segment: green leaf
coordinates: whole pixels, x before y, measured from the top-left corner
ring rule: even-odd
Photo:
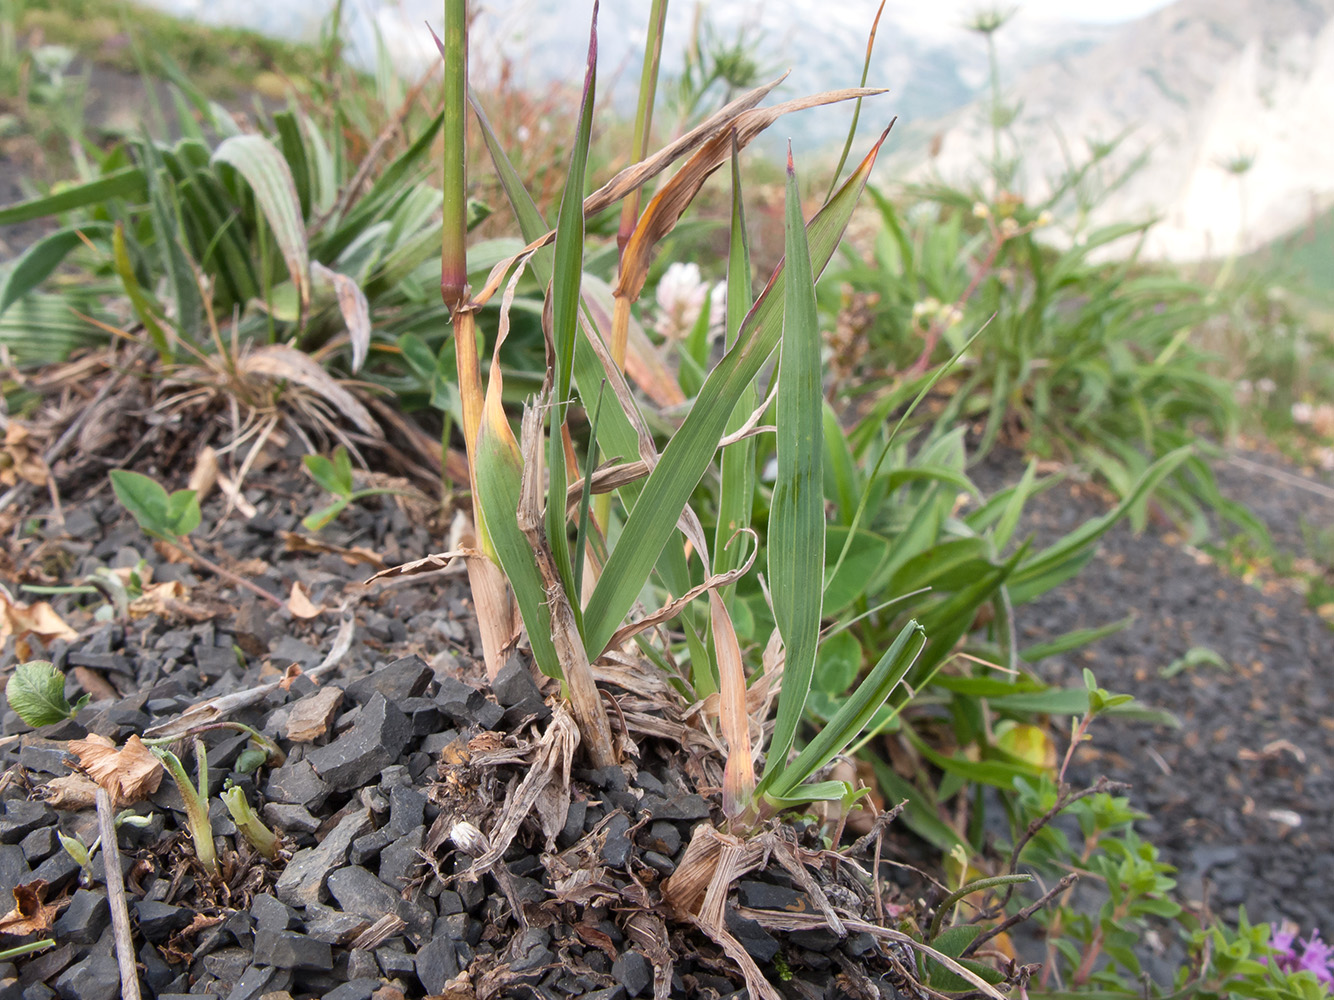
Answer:
[[[201,513],[195,490],[181,490],[172,493],[168,499],[168,517],[172,533],[181,537],[188,536],[201,522]]]
[[[1132,624],[1135,619],[1132,615],[1114,622],[1093,628],[1072,631],[1047,642],[1033,645],[1020,652],[1020,657],[1025,663],[1034,664],[1045,658],[1066,653],[1083,647],[1122,630]]]
[[[340,498],[325,506],[317,509],[304,517],[301,523],[308,530],[314,532],[320,531],[337,517],[350,503],[349,498]]]
[[[78,708],[71,706],[64,694],[65,677],[50,661],[33,661],[17,666],[4,691],[9,705],[27,725],[37,728],[61,722],[77,714]]]
[[[300,200],[292,174],[287,162],[275,146],[261,135],[246,134],[225,139],[213,153],[212,163],[225,163],[235,168],[249,184],[254,192],[257,204],[268,221],[298,292],[303,311],[309,306],[311,282],[309,254]]]
[[[132,515],[147,534],[170,541],[176,541],[174,529],[175,519],[171,513],[169,498],[165,489],[150,477],[126,470],[117,469],[110,472],[111,483],[118,500]]]
[[[322,455],[314,454],[306,454],[302,460],[308,472],[315,481],[319,485],[332,495],[346,499],[351,496],[352,486],[350,478],[344,479],[334,461]]]
[[[852,633],[845,631],[832,635],[822,643],[818,653],[815,671],[815,683],[818,688],[830,696],[842,695],[854,682],[861,668],[862,652],[860,644]]]
[[[786,274],[783,331],[778,371],[776,451],[777,471],[770,512],[767,554],[774,615],[786,651],[783,680],[765,773],[777,774],[783,769],[805,706],[814,668],[823,603],[823,588],[810,585],[823,578],[826,542],[823,484],[823,415],[821,341],[815,298],[814,278],[795,171],[789,147],[787,173],[785,243]]]
[[[147,293],[142,287],[136,277],[125,240],[123,224],[117,223],[112,238],[114,267],[137,318],[143,325],[160,359],[164,363],[170,361],[172,353],[171,339],[158,321],[155,309]]]
[[[64,260],[70,251],[82,245],[85,238],[103,236],[111,230],[110,223],[92,222],[77,226],[59,230],[39,240],[31,246],[11,265],[0,286],[0,314],[4,313],[8,307],[40,285]]]
[[[122,168],[85,184],[63,188],[50,194],[0,208],[0,227],[42,218],[63,212],[95,205],[101,205],[114,198],[143,198],[146,190],[144,174],[140,167],[135,166]]]

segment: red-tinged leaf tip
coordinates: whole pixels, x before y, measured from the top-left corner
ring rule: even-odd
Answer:
[[[426,22],[426,25],[433,38],[438,49],[443,59],[445,56],[444,43],[428,22]]]
[[[787,146],[787,170],[788,174],[794,174],[795,172],[791,139],[789,138]]]
[[[599,10],[599,0],[594,0],[590,32],[590,38],[584,92],[586,98],[590,90],[596,69],[598,47],[597,22]]]

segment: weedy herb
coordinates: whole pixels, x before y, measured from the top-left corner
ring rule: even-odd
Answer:
[[[65,695],[65,675],[49,661],[31,661],[18,666],[7,682],[5,693],[9,705],[27,725],[36,728],[55,724],[75,717],[90,700],[90,695],[85,694],[74,704],[70,704]]]
[[[156,746],[150,748],[167,769],[178,787],[185,804],[188,826],[195,849],[196,856],[209,875],[216,878],[219,874],[208,803],[209,797],[207,751],[203,740],[196,738],[194,744],[198,781],[198,786],[192,783],[179,758],[172,751]]]
[[[280,843],[276,834],[266,826],[254,812],[241,787],[229,786],[219,794],[240,833],[267,859],[274,860],[278,857]]]
[[[314,454],[303,455],[303,463],[311,476],[318,484],[337,498],[334,502],[307,515],[302,520],[302,525],[311,531],[318,531],[327,525],[350,504],[367,497],[380,495],[409,496],[406,491],[378,487],[372,488],[355,489],[351,461],[347,449],[340,444],[334,451],[332,458]]]

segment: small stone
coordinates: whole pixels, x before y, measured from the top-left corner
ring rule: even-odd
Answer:
[[[858,958],[872,951],[875,947],[876,942],[874,936],[866,932],[859,932],[849,935],[843,944],[842,950],[851,957]]]
[[[318,811],[330,794],[329,784],[316,772],[309,760],[288,762],[271,774],[266,786],[266,797],[273,802],[302,805],[311,812]]]
[[[425,795],[416,789],[406,785],[396,785],[390,789],[390,820],[388,826],[395,833],[401,835],[424,823],[424,813],[427,802]]]
[[[725,912],[725,925],[727,930],[742,946],[748,954],[758,962],[765,963],[771,962],[781,947],[777,939],[767,931],[755,920],[741,916],[735,909],[729,906]]]
[[[11,799],[6,802],[4,816],[0,818],[0,844],[17,844],[37,827],[54,824],[56,820],[56,813],[43,802],[20,799]]]
[[[396,913],[407,922],[412,933],[418,936],[429,933],[434,917],[423,905],[404,902],[396,890],[387,885],[366,869],[358,866],[348,866],[333,872],[328,879],[329,891],[344,912],[374,921],[388,913]]]
[[[651,986],[653,977],[651,966],[645,957],[637,951],[629,950],[620,955],[612,964],[612,977],[624,987],[627,996],[635,997],[640,995]]]
[[[625,1000],[626,996],[626,992],[623,986],[617,985],[611,987],[583,994],[583,1000]]]
[[[173,933],[189,925],[192,918],[192,912],[187,908],[150,900],[140,900],[135,903],[133,907],[140,931],[147,940],[157,943],[165,940]]]
[[[404,699],[421,696],[427,689],[434,678],[433,670],[419,656],[411,655],[396,660],[374,670],[370,674],[351,683],[347,688],[348,697],[359,704],[369,704],[374,694],[378,693],[388,700],[395,703]]]
[[[645,864],[654,869],[662,877],[670,876],[675,870],[676,864],[672,859],[655,851],[648,851],[643,854],[642,858]]]
[[[699,794],[689,794],[669,799],[646,795],[642,805],[656,820],[685,821],[696,821],[711,818],[708,803]]]
[[[0,907],[6,907],[12,904],[14,888],[32,880],[32,873],[19,844],[0,845]]]
[[[234,941],[243,948],[253,948],[255,921],[250,913],[243,911],[233,911],[219,927]]]
[[[411,737],[411,727],[406,717],[377,691],[365,705],[352,729],[328,745],[317,749],[309,755],[308,761],[318,775],[336,790],[351,791],[369,783],[385,767],[396,762]]]
[[[30,771],[57,776],[61,776],[72,773],[67,763],[69,752],[65,744],[35,739],[21,746],[19,754],[19,763],[25,768]]]
[[[618,813],[610,818],[605,829],[605,841],[600,853],[605,864],[615,869],[624,869],[628,861],[633,846],[628,835],[630,820],[624,813]]]
[[[268,989],[269,985],[279,978],[279,970],[269,967],[255,966],[251,965],[236,982],[232,989],[227,993],[226,1000],[258,1000]]]
[[[434,938],[422,947],[415,956],[416,976],[428,995],[442,994],[447,984],[458,975],[460,970],[454,942],[445,938]]]
[[[347,975],[350,979],[373,978],[378,978],[379,972],[379,967],[374,954],[369,949],[351,949],[348,955]]]
[[[415,961],[413,956],[409,955],[401,949],[387,946],[377,949],[376,956],[381,970],[386,977],[402,979],[415,975]]]
[[[519,656],[512,656],[490,684],[499,704],[507,709],[530,701],[541,703],[543,699],[531,672],[524,664]]]
[[[295,915],[288,906],[272,895],[264,894],[257,894],[252,901],[249,913],[254,922],[256,931],[275,932],[295,929],[299,925]]]
[[[543,928],[534,928],[530,927],[519,934],[514,940],[510,950],[509,968],[511,973],[539,972],[554,963],[555,957],[548,946],[550,942],[550,932]]]
[[[817,953],[822,953],[830,951],[839,945],[841,939],[832,931],[825,928],[816,928],[790,932],[787,937],[790,942],[800,948]]]
[[[370,827],[371,820],[369,810],[360,809],[344,817],[317,848],[297,851],[278,880],[275,892],[280,900],[292,906],[308,906],[321,901],[326,880],[330,873],[344,864],[352,841]]]
[[[324,686],[314,693],[300,699],[290,707],[285,731],[288,739],[294,742],[304,743],[313,742],[327,734],[343,702],[343,691],[338,687]]]
[[[809,913],[815,911],[807,896],[790,888],[757,881],[742,881],[738,886],[739,898],[742,905],[751,909],[784,910],[794,913]]]
[[[371,1000],[380,984],[378,977],[357,977],[323,994],[323,1000]]]
[[[395,703],[409,720],[414,737],[422,737],[438,732],[446,726],[444,711],[433,700],[423,697],[401,699]]]
[[[39,827],[21,840],[20,847],[29,865],[39,863],[61,848],[60,843],[56,835],[56,827]]]
[[[377,858],[395,839],[393,832],[386,827],[382,827],[359,838],[352,844],[348,859],[351,864],[363,866]]]
[[[314,817],[304,805],[290,803],[266,802],[262,811],[263,818],[274,827],[285,832],[313,834],[321,827],[321,821]]]
[[[458,726],[462,728],[480,724],[475,714],[487,703],[485,696],[478,690],[451,677],[439,677],[440,688],[434,699],[448,717]]]
[[[304,911],[306,933],[312,938],[334,945],[347,945],[371,924],[371,919],[361,915],[344,913],[321,904],[308,904]]]
[[[105,894],[80,888],[72,898],[69,905],[54,924],[56,940],[72,942],[76,944],[93,944],[99,939],[110,921],[109,903]]]
[[[680,849],[682,842],[682,838],[680,832],[673,822],[662,820],[656,820],[649,826],[647,837],[643,843],[646,848],[669,857],[675,856]]]
[[[47,858],[33,870],[33,880],[40,879],[47,882],[49,898],[54,898],[61,890],[75,879],[81,870],[80,865],[66,851],[62,850]]]
[[[414,870],[423,863],[420,854],[424,839],[425,827],[419,826],[396,840],[382,852],[380,857],[379,878],[388,885],[404,885]]]
[[[287,969],[300,970],[327,971],[334,967],[330,944],[290,930],[260,930],[255,933],[254,958],[255,963]]]
[[[65,970],[55,981],[54,986],[58,995],[69,1000],[117,1000],[120,995],[120,979],[117,958],[110,951],[97,951]]]
[[[587,811],[587,803],[583,800],[576,799],[570,801],[565,824],[562,830],[557,836],[557,846],[562,849],[566,849],[572,846],[582,837]]]
[[[323,660],[323,654],[306,643],[289,635],[281,635],[276,641],[270,644],[269,653],[275,661],[293,661],[307,669],[315,666]]]

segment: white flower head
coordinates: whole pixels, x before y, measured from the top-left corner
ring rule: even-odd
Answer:
[[[709,328],[711,337],[722,331],[726,313],[726,285],[721,281],[711,287],[703,279],[698,264],[675,262],[669,265],[659,282],[655,293],[656,313],[653,326],[657,332],[670,340],[681,340],[689,336],[707,299],[709,303]]]
[[[1310,403],[1302,402],[1294,402],[1291,407],[1290,414],[1294,422],[1300,424],[1309,424],[1312,420],[1314,409]]]

